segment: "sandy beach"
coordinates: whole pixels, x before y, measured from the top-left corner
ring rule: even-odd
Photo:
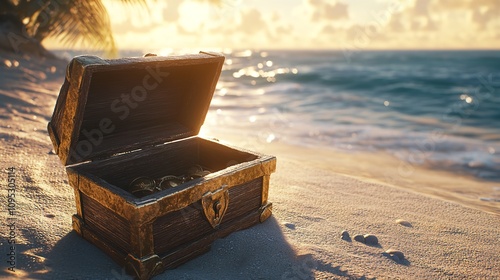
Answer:
[[[211,251],[173,270],[167,271],[153,279],[500,279],[500,203],[496,201],[483,201],[481,197],[500,197],[500,185],[463,176],[413,166],[410,173],[401,172],[401,162],[388,156],[371,153],[344,153],[288,146],[278,142],[259,146],[260,151],[278,157],[278,170],[271,178],[269,199],[273,202],[273,216],[267,221],[252,228],[235,233],[213,244]],[[119,266],[98,249],[78,236],[71,228],[71,217],[75,212],[73,189],[69,186],[64,168],[53,151],[46,127],[50,119],[64,75],[66,62],[57,60],[30,59],[0,52],[0,166],[2,170],[0,197],[1,209],[0,278],[37,279],[130,279]],[[10,166],[15,168],[15,213],[11,216],[8,209],[7,170]],[[9,271],[8,256],[10,249],[7,238],[12,233],[8,225],[15,222],[16,261],[15,272]],[[356,234],[374,234],[378,239],[378,245],[369,245],[353,240]],[[241,142],[237,135],[224,134],[212,136],[237,145]],[[384,252],[390,249],[400,250],[405,258],[397,260]],[[347,230],[351,239],[341,239],[342,230]]]

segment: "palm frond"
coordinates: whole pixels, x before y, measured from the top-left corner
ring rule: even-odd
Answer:
[[[14,10],[15,8],[14,2],[13,4],[12,1],[8,0],[1,0],[0,3],[0,13],[10,12]]]
[[[122,0],[120,1],[124,3],[124,4],[133,5],[134,5],[138,4],[142,6],[147,7],[147,0]]]
[[[68,0],[61,3],[58,8],[51,11],[47,9],[37,17],[34,25],[33,36],[40,41],[48,37],[59,38],[62,43],[70,46],[82,43],[92,47],[102,48],[115,53],[116,49],[108,15],[104,6],[100,0],[94,0],[86,1],[82,0],[70,1]]]
[[[0,0],[1,14],[6,12],[15,15],[24,23],[28,34],[41,42],[48,37],[57,38],[64,44],[68,46],[74,46],[80,44],[90,47],[104,49],[113,54],[117,52],[109,18],[107,11],[101,0]],[[156,1],[154,0],[119,0],[124,4],[129,6],[138,5],[147,9],[148,5],[148,1]],[[222,0],[196,0],[199,1],[205,1],[217,5],[221,4]]]
[[[28,34],[41,42],[47,37],[58,38],[64,45],[71,46],[82,44],[89,47],[96,48],[105,49],[111,54],[116,53],[116,47],[111,28],[109,17],[106,9],[101,0],[44,0],[40,1],[18,0],[15,13],[19,16],[21,20],[29,17],[29,21],[26,25]],[[124,4],[129,5],[137,4],[147,8],[147,0],[121,0]]]

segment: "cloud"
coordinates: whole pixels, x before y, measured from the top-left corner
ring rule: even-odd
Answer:
[[[179,35],[193,36],[198,35],[198,32],[196,31],[189,31],[184,28],[181,24],[176,24],[176,29]]]
[[[217,19],[223,18],[224,19],[230,19],[237,15],[244,5],[243,0],[222,0],[220,1],[216,1],[219,3],[211,5],[213,14],[213,16]]]
[[[323,0],[309,0],[309,4],[313,7],[313,13],[311,17],[312,21],[330,20],[334,20],[349,19],[348,5],[340,2],[336,2],[332,4]]]
[[[473,10],[477,8],[484,7],[494,7],[499,5],[498,0],[442,0],[438,1],[434,0],[432,3],[433,9],[446,10],[444,11],[457,10]]]
[[[131,21],[124,21],[124,22],[118,25],[114,25],[112,26],[113,30],[113,33],[118,34],[124,34],[134,32],[144,32],[144,30],[146,30],[153,26],[154,24],[149,25],[151,26],[137,26]]]
[[[260,31],[267,30],[267,25],[259,11],[255,9],[252,9],[247,11],[243,11],[241,15],[241,23],[239,27],[240,30],[245,33],[251,35],[256,33]]]
[[[292,26],[288,25],[286,26],[278,26],[276,29],[276,33],[282,35],[286,35],[291,34],[293,30]]]
[[[500,17],[500,5],[496,6],[490,6],[481,8],[477,8],[473,11],[473,15],[472,18],[473,22],[477,24],[479,28],[485,28],[491,23],[495,21],[499,22],[498,21]]]
[[[402,13],[395,13],[397,14],[393,14],[389,21],[388,26],[390,31],[397,32],[403,32],[405,31],[405,27],[402,22]]]
[[[400,11],[393,14],[390,19],[388,25],[390,31],[401,33],[407,31],[415,32],[418,31],[437,31],[440,27],[440,22],[439,18],[441,17],[442,11],[438,12],[437,13],[432,0],[416,0],[413,4]]]
[[[288,20],[288,16],[283,17],[278,11],[275,11],[270,13],[264,14],[260,17],[264,24],[259,23],[261,29],[262,29],[263,33],[262,34],[267,37],[265,38],[269,41],[278,43],[278,41],[282,43],[286,41],[288,42],[290,38],[294,35],[294,29],[292,25]]]
[[[328,24],[324,26],[320,32],[320,34],[330,35],[335,34],[333,33],[337,31],[337,29],[336,28],[329,24]]]
[[[429,14],[429,4],[430,4],[432,0],[416,0],[415,5],[414,3],[413,11],[415,15],[427,17]]]
[[[287,24],[282,23],[279,13],[271,13],[265,14],[255,8],[249,8],[236,11],[235,17],[235,21],[228,21],[224,19],[217,21],[211,21],[210,25],[206,24],[199,27],[204,29],[203,34],[213,34],[209,36],[214,37],[213,33],[221,36],[220,41],[224,46],[235,45],[235,44],[241,47],[241,45],[250,44],[255,45],[256,42],[276,42],[281,38],[292,32],[292,27]],[[188,35],[188,30],[179,29],[182,34]]]
[[[241,0],[220,0],[219,5],[209,5],[207,0],[170,0],[168,1],[156,1],[149,14],[140,16],[124,12],[117,3],[110,11],[110,16],[117,39],[121,46],[144,47],[141,41],[152,42],[148,45],[176,47],[191,47],[208,46],[244,48],[342,48],[344,44],[356,49],[413,48],[500,48],[500,0],[380,0],[378,4],[363,4],[341,0],[301,0],[265,3],[270,0],[245,1]]]
[[[273,12],[269,20],[271,24],[267,25],[272,29],[274,28],[274,30],[270,30],[271,32],[275,34],[274,38],[275,37],[280,37],[287,36],[293,33],[293,29],[292,25],[287,22],[282,20],[282,18],[279,13],[275,12]]]
[[[176,22],[180,17],[179,9],[180,5],[185,1],[183,0],[169,0],[168,2],[167,0],[167,5],[163,10],[163,17],[164,21],[169,22]]]
[[[112,25],[113,33],[118,34],[135,33],[133,32],[142,33],[146,33],[153,28],[157,26],[161,23],[153,20],[146,21],[142,21],[130,19],[121,22],[117,22]],[[141,14],[139,15],[141,16],[145,16],[142,14],[147,14],[145,13]]]
[[[500,2],[497,0],[442,0],[440,1],[433,1],[431,4],[431,8],[435,14],[439,14],[448,13],[454,11],[461,12],[464,16],[464,20],[469,18],[480,28],[484,28],[491,24],[495,22],[500,23]],[[471,15],[471,17],[465,16],[466,15]],[[422,0],[425,1],[430,1],[428,0]]]

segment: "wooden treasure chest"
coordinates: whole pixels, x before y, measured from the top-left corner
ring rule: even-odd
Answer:
[[[60,92],[48,130],[56,152],[66,167],[70,185],[74,188],[77,212],[73,217],[73,227],[76,232],[102,250],[139,279],[148,279],[167,269],[173,268],[209,250],[212,242],[233,232],[264,221],[271,215],[271,203],[267,200],[270,176],[276,169],[276,158],[229,146],[197,136],[208,110],[225,59],[221,54],[203,52],[198,54],[166,57],[154,56],[106,60],[93,56],[75,57],[68,66],[66,78]]]

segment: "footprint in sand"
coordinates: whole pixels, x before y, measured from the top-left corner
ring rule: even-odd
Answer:
[[[368,245],[373,246],[378,245],[378,239],[375,235],[369,234],[365,234],[364,237],[364,243]]]
[[[347,230],[343,230],[345,231],[342,231],[341,235],[341,239],[347,241],[349,241],[350,243],[351,239],[350,236]]]
[[[404,262],[405,260],[404,252],[403,254],[401,251],[397,250],[391,248],[387,250],[382,254],[393,259],[395,262],[400,263]]]
[[[363,235],[359,234],[354,236],[354,240],[358,242],[363,243],[370,246],[375,246],[379,244],[378,242],[378,238],[375,235],[371,234],[367,234]]]
[[[295,224],[291,223],[284,223],[284,226],[290,229],[295,230],[296,228]]]
[[[412,224],[409,222],[405,220],[401,219],[397,219],[395,222],[398,224],[399,224],[406,227],[412,227]]]
[[[358,242],[365,243],[365,239],[363,235],[359,234],[358,234],[354,236],[354,240]]]

